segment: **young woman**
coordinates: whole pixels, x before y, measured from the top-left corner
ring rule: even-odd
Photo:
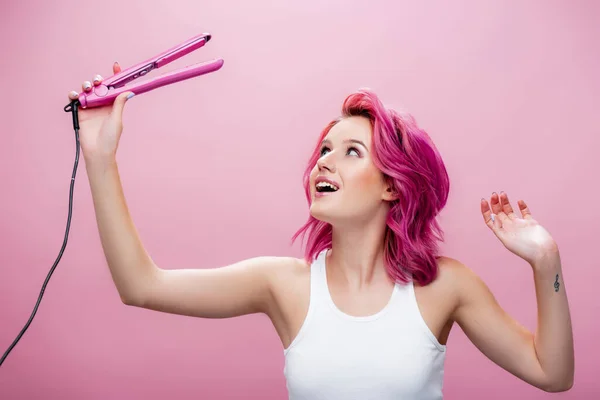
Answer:
[[[442,159],[427,134],[411,118],[385,108],[375,94],[365,89],[349,96],[343,104],[342,115],[326,127],[309,162],[304,182],[310,209],[310,220],[294,235],[306,237],[306,258],[258,257],[214,269],[162,269],[152,261],[139,238],[125,202],[115,157],[122,129],[122,115],[128,92],[120,95],[112,106],[80,111],[80,141],[89,178],[102,246],[115,284],[124,304],[171,313],[207,318],[224,318],[262,312],[270,318],[281,340],[285,359],[285,375],[290,399],[442,399],[443,372],[447,339],[453,324],[457,323],[477,348],[500,367],[533,386],[549,392],[566,391],[573,385],[574,360],[571,322],[558,247],[548,232],[534,219],[526,203],[519,200],[520,217],[514,211],[506,194],[493,193],[489,201],[481,199],[482,221],[507,249],[531,265],[537,295],[538,325],[535,333],[528,331],[503,310],[482,280],[457,260],[437,254],[437,241],[442,239],[442,232],[435,219],[446,203],[450,183]],[[82,90],[89,91],[103,80],[97,75],[93,83],[85,82]],[[121,71],[117,63],[112,67],[115,73]],[[70,92],[69,97],[76,100],[77,92]]]

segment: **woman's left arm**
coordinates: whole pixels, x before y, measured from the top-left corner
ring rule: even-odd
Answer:
[[[486,224],[509,251],[527,261],[532,269],[536,293],[538,318],[536,333],[532,333],[519,324],[501,308],[483,281],[466,268],[453,268],[461,279],[457,279],[459,302],[453,317],[474,344],[491,360],[523,380],[545,391],[553,392],[569,390],[573,386],[574,374],[574,357],[572,327],[558,246],[547,231],[533,218],[526,204],[522,201],[517,202],[523,218],[514,213],[506,194],[502,192],[499,197],[495,192],[490,199],[491,208],[484,198],[481,202],[481,211]]]

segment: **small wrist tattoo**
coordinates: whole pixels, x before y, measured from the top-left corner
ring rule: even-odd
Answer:
[[[559,291],[560,283],[558,282],[559,276],[557,273],[556,278],[556,279],[554,283],[555,292],[558,292]]]

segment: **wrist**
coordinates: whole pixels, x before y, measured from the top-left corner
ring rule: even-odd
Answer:
[[[554,250],[548,251],[542,254],[530,263],[534,273],[543,273],[545,272],[554,273],[561,269],[561,263],[560,254],[557,248]]]
[[[87,169],[92,168],[99,168],[104,169],[111,166],[116,166],[117,163],[115,154],[109,155],[98,154],[88,155],[84,155],[85,163]]]

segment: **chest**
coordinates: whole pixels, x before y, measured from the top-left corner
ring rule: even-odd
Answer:
[[[318,316],[313,321],[327,329],[319,331],[315,330],[304,334],[302,341],[286,351],[284,373],[291,398],[314,399],[327,398],[394,399],[405,398],[416,399],[426,395],[434,398],[441,393],[441,386],[443,379],[444,352],[440,352],[428,343],[425,337],[417,335],[404,335],[401,327],[392,332],[377,328],[377,323],[361,325],[351,324],[319,324]],[[390,327],[389,323],[381,322],[380,327]]]
[[[281,339],[284,348],[288,347],[298,334],[306,318],[308,312],[310,299],[310,272],[308,269],[305,273],[297,274],[275,293],[275,299],[279,306],[279,312],[272,319],[273,324]],[[445,344],[452,328],[451,313],[455,306],[455,301],[451,289],[441,284],[434,283],[425,287],[414,285],[414,294],[418,310],[425,326],[441,344]],[[332,287],[330,291],[331,298],[338,308],[351,315],[365,315],[374,314],[386,305],[388,295],[381,295],[358,299],[350,294],[335,291]]]

